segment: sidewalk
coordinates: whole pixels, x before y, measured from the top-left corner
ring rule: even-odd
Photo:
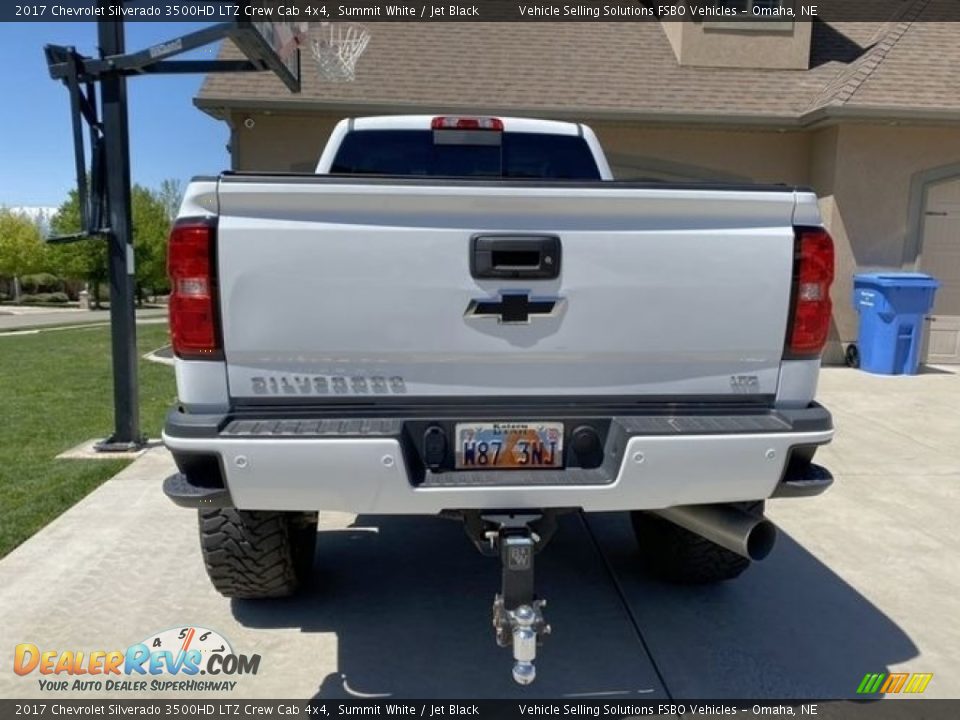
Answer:
[[[61,308],[10,306],[0,306],[0,333],[23,330],[29,330],[42,328],[106,323],[110,322],[109,310],[81,310],[74,308]],[[137,320],[166,318],[166,308],[148,308],[136,311]]]

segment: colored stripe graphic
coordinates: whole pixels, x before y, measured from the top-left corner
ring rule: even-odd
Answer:
[[[933,676],[933,673],[914,673],[904,689],[904,693],[923,693]]]
[[[867,673],[864,677],[857,689],[857,694],[874,694],[879,688],[881,683],[885,677],[885,673]]]
[[[886,694],[903,692],[916,694],[924,692],[932,679],[934,673],[889,673],[867,673],[861,681],[856,691],[857,694],[874,694],[879,693]]]
[[[899,693],[903,686],[909,676],[909,673],[891,673],[883,684],[880,690],[881,693]]]

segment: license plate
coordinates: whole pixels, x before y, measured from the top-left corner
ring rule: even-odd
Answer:
[[[456,456],[455,461],[457,469],[534,469],[562,467],[563,435],[563,424],[554,422],[505,422],[501,423],[456,423]]]

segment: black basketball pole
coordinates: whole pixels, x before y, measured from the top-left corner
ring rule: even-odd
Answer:
[[[126,79],[120,72],[108,70],[103,73],[101,83],[101,102],[106,175],[107,206],[110,231],[107,238],[109,259],[110,305],[114,401],[114,434],[99,446],[105,450],[129,449],[142,443],[139,420],[138,367],[136,336],[134,259],[132,229],[130,152]],[[122,56],[125,52],[124,21],[99,20],[97,24],[100,57]],[[109,6],[123,6],[123,0],[99,0],[105,14]]]
[[[264,33],[251,21],[222,22],[137,52],[126,53],[123,21],[98,20],[99,59],[82,56],[71,46],[47,45],[44,49],[51,78],[63,81],[70,91],[82,226],[80,232],[48,238],[49,243],[67,243],[90,238],[107,238],[109,259],[110,307],[115,425],[113,434],[95,447],[102,451],[126,451],[140,448],[145,443],[139,425],[138,359],[136,341],[135,280],[131,191],[130,147],[126,79],[127,75],[275,71],[292,92],[300,92],[299,74],[293,74],[275,47],[276,35]],[[247,60],[170,60],[176,56],[230,37],[247,56]],[[90,126],[92,162],[88,196],[84,147],[80,127],[84,121]],[[109,8],[121,9],[126,0],[97,0],[101,17],[118,17],[122,14]],[[100,83],[100,114],[96,110],[95,83]]]

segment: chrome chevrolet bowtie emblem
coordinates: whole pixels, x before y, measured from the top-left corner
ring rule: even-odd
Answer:
[[[501,295],[500,299],[489,299],[471,300],[464,317],[471,318],[497,318],[500,323],[529,323],[532,317],[544,317],[554,315],[562,304],[562,299],[539,298],[531,299],[527,293],[510,293]]]

